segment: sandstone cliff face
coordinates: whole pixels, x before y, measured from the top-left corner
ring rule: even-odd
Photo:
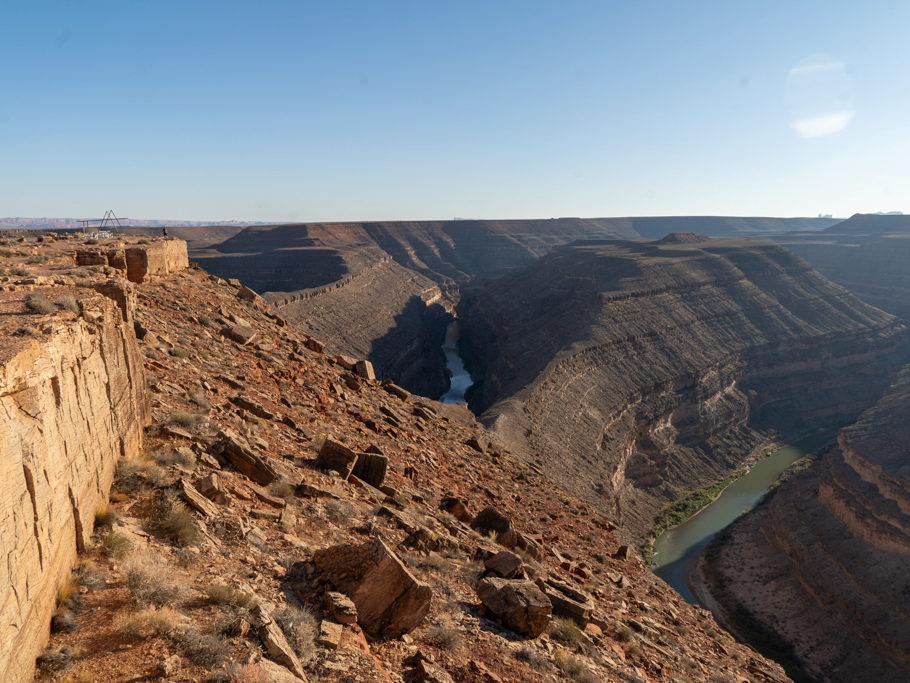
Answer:
[[[28,680],[37,655],[46,640],[57,587],[68,574],[79,549],[86,547],[98,506],[106,501],[117,458],[134,454],[140,448],[143,426],[149,421],[149,406],[141,363],[131,323],[111,298],[82,292],[80,296],[83,315],[67,320],[49,316],[42,320],[38,337],[5,337],[0,370],[0,545],[3,557],[0,567],[0,681]]]
[[[906,570],[910,563],[910,420],[910,366],[904,370],[875,407],[865,412],[857,423],[840,431],[837,446],[826,453],[816,465],[782,486],[768,502],[736,523],[711,546],[706,571],[727,620],[743,633],[778,648],[814,679],[836,681],[906,681],[910,675],[910,579]]]
[[[527,455],[573,492],[596,504],[640,539],[656,513],[670,500],[731,472],[774,430],[791,435],[822,423],[845,423],[873,402],[897,365],[905,330],[893,317],[869,306],[819,275],[805,262],[777,246],[714,240],[694,244],[592,243],[564,247],[525,270],[485,286],[462,304],[472,375],[484,378],[469,395],[473,406],[510,445]]]

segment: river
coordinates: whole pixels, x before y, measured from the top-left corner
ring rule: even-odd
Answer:
[[[446,337],[442,349],[445,355],[447,368],[451,374],[450,389],[437,400],[446,403],[459,403],[465,401],[465,393],[473,383],[469,373],[465,369],[462,359],[458,351],[457,344],[459,337],[459,331],[457,321],[453,321],[447,328]]]
[[[784,470],[801,457],[819,448],[831,440],[832,434],[827,432],[808,437],[793,444],[785,446],[757,462],[750,471],[735,481],[722,492],[715,501],[681,524],[668,529],[657,538],[654,545],[654,572],[676,590],[690,603],[699,604],[686,583],[685,576],[700,550],[706,546],[715,535],[742,514],[753,507]]]

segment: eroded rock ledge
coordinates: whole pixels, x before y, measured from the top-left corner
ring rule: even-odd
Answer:
[[[104,288],[113,299],[88,289],[79,290],[80,313],[41,318],[40,327],[18,335],[10,326],[23,322],[14,314],[4,315],[0,353],[0,547],[0,586],[4,586],[0,610],[0,681],[29,680],[36,656],[45,643],[58,585],[67,577],[79,550],[87,547],[96,511],[106,500],[118,457],[133,455],[141,446],[143,428],[151,414],[130,311],[120,309],[131,301],[130,283],[122,279],[110,281]],[[3,293],[4,313],[22,309],[28,286]],[[37,292],[52,298],[68,290],[63,286]]]

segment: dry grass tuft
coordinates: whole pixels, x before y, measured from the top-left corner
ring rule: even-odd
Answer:
[[[223,584],[214,584],[206,588],[205,592],[209,601],[214,604],[236,607],[250,608],[255,605],[256,600],[255,596],[236,589],[230,586]]]
[[[175,602],[181,594],[181,587],[173,582],[169,573],[169,568],[165,565],[148,561],[136,560],[128,566],[126,572],[126,584],[133,602],[142,607],[152,605],[160,607]]]
[[[76,315],[80,315],[80,306],[74,297],[70,295],[66,295],[59,297],[56,301],[56,305],[63,309],[71,312]]]
[[[276,623],[280,626],[290,644],[294,649],[301,661],[305,663],[312,659],[315,654],[315,640],[317,632],[317,623],[315,617],[308,609],[291,605],[287,605],[279,610],[273,615]]]
[[[159,636],[165,636],[173,632],[176,628],[180,618],[180,613],[169,607],[164,606],[158,609],[148,608],[137,611],[123,610],[115,616],[113,624],[115,629],[128,636],[139,639],[144,639]]]
[[[29,312],[37,314],[48,314],[53,313],[56,309],[49,301],[40,295],[30,294],[26,299],[25,305]]]

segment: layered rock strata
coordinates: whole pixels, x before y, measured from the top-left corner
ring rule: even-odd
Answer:
[[[96,511],[106,500],[118,458],[135,454],[142,442],[142,427],[151,419],[142,366],[132,325],[114,300],[86,290],[79,293],[82,314],[65,319],[45,317],[36,336],[6,336],[11,331],[5,328],[0,371],[0,546],[3,556],[0,568],[0,681],[18,681],[30,678],[36,656],[46,641],[58,586],[65,580],[79,551],[88,545]],[[24,293],[16,291],[3,300],[7,307],[24,298]],[[131,286],[121,280],[120,290]],[[130,301],[125,292],[120,301]]]
[[[708,550],[705,570],[725,621],[771,653],[782,654],[813,679],[831,681],[905,681],[910,674],[910,514],[910,367],[904,370],[875,407],[865,412],[857,423],[840,431],[837,446],[826,453],[816,465],[783,485],[765,504],[733,525]]]
[[[570,490],[594,503],[640,540],[657,512],[667,503],[736,469],[772,431],[792,435],[826,424],[844,424],[874,402],[899,362],[906,336],[903,326],[889,315],[862,302],[818,274],[808,264],[780,247],[728,240],[663,243],[585,243],[562,248],[528,268],[485,286],[463,301],[461,314],[472,375],[483,379],[468,393],[472,406],[508,445],[524,454]]]

